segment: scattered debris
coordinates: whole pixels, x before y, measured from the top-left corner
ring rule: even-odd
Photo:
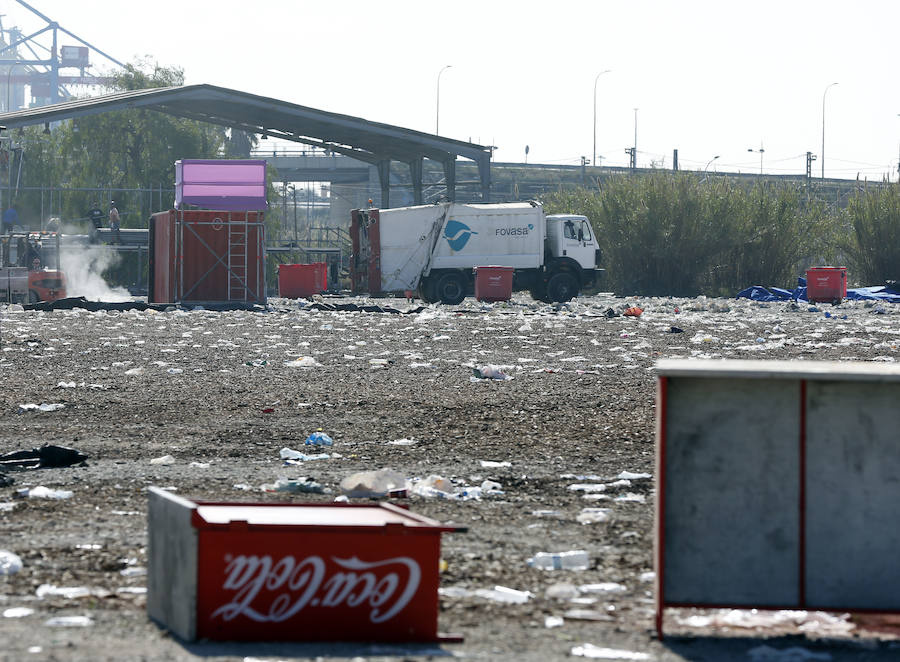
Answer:
[[[51,412],[60,410],[65,408],[65,404],[59,403],[43,403],[39,404],[33,403],[19,404],[18,413],[23,413],[29,411]]]
[[[296,368],[307,368],[322,367],[322,364],[313,357],[309,356],[302,356],[289,361],[284,361],[283,364],[285,367]]]
[[[305,443],[306,445],[327,446],[332,446],[334,443],[333,439],[319,428],[317,431],[311,434],[306,438]]]
[[[73,448],[48,444],[36,449],[24,451],[16,451],[0,455],[0,467],[7,469],[58,468],[79,465],[83,465],[88,458],[88,456]]]
[[[492,589],[477,589],[474,593],[475,596],[497,602],[512,604],[523,604],[528,602],[535,595],[528,591],[522,591],[502,586],[497,585]]]
[[[280,458],[285,461],[285,465],[295,465],[305,462],[323,459],[330,459],[332,455],[324,453],[310,455],[285,447],[280,450]]]
[[[29,616],[35,612],[35,610],[27,607],[16,607],[12,608],[9,608],[3,611],[3,618],[18,618],[25,617]]]
[[[12,575],[17,573],[22,569],[23,565],[21,558],[14,553],[6,550],[0,550],[0,575]]]
[[[818,653],[812,652],[802,647],[795,646],[783,649],[776,649],[766,645],[762,645],[751,649],[746,653],[752,662],[803,662],[807,660],[821,660],[825,661],[832,660],[832,655],[826,652]]]
[[[546,616],[544,622],[545,628],[549,629],[562,626],[564,623],[564,618],[557,616]]]
[[[63,490],[53,490],[44,486],[39,486],[32,488],[24,488],[16,491],[13,495],[16,498],[39,498],[55,500],[62,500],[71,498],[73,495],[73,491]]]
[[[506,373],[497,365],[488,364],[478,368],[473,368],[473,381],[482,380],[496,380],[500,381],[512,379],[512,377]]]
[[[633,651],[600,647],[594,645],[589,643],[586,643],[580,646],[576,646],[571,649],[571,655],[577,657],[582,657],[594,659],[635,661],[652,660],[651,656],[645,653]]]
[[[260,486],[261,490],[267,492],[315,493],[320,494],[330,493],[330,490],[324,487],[319,483],[306,477],[296,478],[297,479],[280,478],[273,484],[265,484]]]
[[[350,498],[377,498],[389,496],[404,496],[410,486],[406,477],[394,470],[387,468],[379,470],[355,473],[343,479],[340,484],[340,491]]]
[[[89,616],[59,616],[48,619],[44,624],[52,627],[85,627],[93,625],[94,621]]]
[[[577,515],[575,520],[583,524],[590,524],[608,522],[611,518],[611,510],[607,508],[593,508],[587,507],[582,509],[578,516]]]
[[[550,553],[542,552],[538,553],[532,558],[527,561],[528,565],[532,567],[547,570],[587,570],[590,566],[590,560],[587,552],[583,550],[576,550],[572,551]]]

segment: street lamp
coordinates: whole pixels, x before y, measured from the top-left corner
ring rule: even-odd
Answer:
[[[593,104],[593,141],[592,164],[594,167],[596,164],[596,128],[597,106],[596,102],[597,90],[597,82],[600,76],[611,71],[612,70],[604,70],[597,74],[594,81]]]
[[[452,65],[445,65],[439,72],[437,79],[437,88],[436,111],[436,126],[435,135],[439,135],[439,123],[440,101],[440,82],[442,73],[447,69],[452,67]]]
[[[714,155],[716,156],[712,157],[706,165],[704,169],[704,174],[706,174],[711,163],[721,157],[719,156],[721,155]]]
[[[820,153],[821,169],[821,178],[824,179],[824,156],[825,134],[825,100],[827,92],[831,87],[839,83],[835,82],[828,85],[823,92],[822,109],[822,148]]]
[[[760,153],[760,175],[764,174],[763,173],[763,156],[765,151],[761,142],[760,148],[757,150],[752,148],[748,148],[748,152]]]

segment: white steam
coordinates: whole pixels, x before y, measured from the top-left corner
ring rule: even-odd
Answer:
[[[130,301],[132,298],[128,290],[122,287],[110,287],[101,274],[107,269],[119,263],[120,257],[114,249],[103,245],[91,245],[89,246],[73,246],[62,248],[60,258],[61,266],[67,280],[67,297],[83,297],[92,301],[115,302]]]

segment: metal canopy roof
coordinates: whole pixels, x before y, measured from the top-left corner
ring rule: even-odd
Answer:
[[[325,148],[378,166],[382,191],[382,206],[388,206],[390,161],[399,161],[409,165],[417,204],[421,202],[422,178],[422,158],[432,159],[443,164],[449,199],[455,197],[455,162],[457,157],[473,160],[478,166],[483,195],[487,198],[490,187],[490,147],[460,141],[355,117],[311,108],[287,102],[206,84],[129,91],[91,98],[72,100],[41,107],[0,114],[0,123],[9,129],[131,108],[146,108],[174,115]]]

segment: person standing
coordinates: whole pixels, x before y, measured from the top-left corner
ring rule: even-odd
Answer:
[[[108,215],[110,228],[112,231],[113,239],[113,243],[120,244],[120,216],[116,206],[115,201],[111,201],[109,213]]]
[[[19,219],[15,205],[11,205],[3,214],[2,219],[3,229],[4,233],[11,233],[16,225],[19,223]]]
[[[98,202],[94,201],[91,208],[88,213],[88,216],[92,224],[93,231],[102,227],[102,223],[103,213]]]

